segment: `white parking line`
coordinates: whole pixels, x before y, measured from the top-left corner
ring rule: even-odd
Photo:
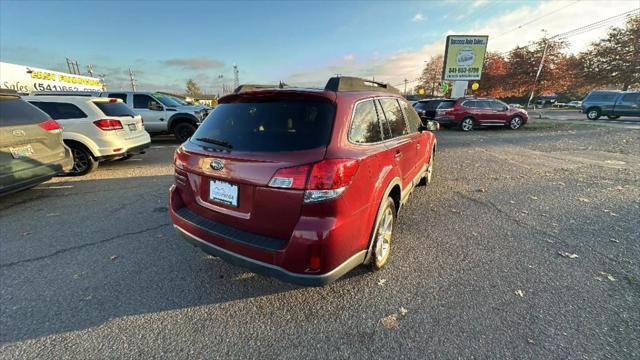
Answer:
[[[177,148],[177,145],[157,145],[155,146],[151,146],[150,149],[156,149],[173,148]]]
[[[138,158],[131,158],[133,159],[128,159],[128,161],[141,161],[144,159]]]
[[[75,186],[69,185],[61,185],[57,186],[53,186],[43,187],[37,187],[33,189],[65,189],[72,188]]]

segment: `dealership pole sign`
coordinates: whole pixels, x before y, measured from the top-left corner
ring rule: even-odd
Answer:
[[[481,78],[488,39],[488,36],[476,35],[450,35],[446,37],[445,58],[443,72],[443,79],[448,80],[461,81],[480,80]]]
[[[101,79],[85,76],[48,70],[26,66],[0,62],[0,88],[12,89],[20,93],[26,93],[36,91],[104,91],[104,86]]]

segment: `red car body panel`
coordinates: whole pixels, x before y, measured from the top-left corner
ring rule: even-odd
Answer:
[[[188,240],[207,251],[231,261],[285,280],[310,285],[321,285],[336,279],[336,270],[361,264],[368,254],[373,226],[382,197],[392,189],[391,184],[401,183],[402,201],[406,198],[426,167],[435,145],[435,135],[429,131],[417,132],[377,143],[365,145],[350,143],[348,135],[356,103],[364,99],[392,98],[404,101],[400,96],[373,92],[353,92],[314,91],[306,90],[261,90],[223,97],[219,103],[251,102],[257,99],[321,99],[335,104],[335,115],[330,138],[326,147],[301,151],[252,153],[211,151],[189,141],[185,142],[176,153],[176,180],[170,191],[170,213],[177,230]],[[269,181],[279,169],[317,163],[327,159],[354,159],[358,161],[357,171],[343,193],[335,199],[314,203],[304,203],[305,190],[273,188],[269,186]],[[238,185],[238,207],[208,201],[210,179],[229,181]],[[231,239],[235,237],[257,238],[270,246],[264,247]],[[209,165],[216,159],[224,162],[224,169],[216,171]],[[203,223],[220,225],[219,233],[206,230]],[[311,256],[319,257],[319,267],[311,267]]]
[[[523,119],[522,126],[528,122],[528,116],[527,112],[517,108],[506,105],[506,109],[500,110],[486,108],[470,107],[465,105],[470,101],[479,102],[496,102],[497,100],[489,98],[482,98],[464,97],[455,100],[455,105],[448,109],[437,109],[435,120],[441,124],[447,126],[458,126],[463,119],[470,117],[474,120],[474,125],[507,125],[513,117],[518,116]]]

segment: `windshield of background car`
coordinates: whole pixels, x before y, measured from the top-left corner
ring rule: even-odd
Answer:
[[[272,102],[220,104],[198,129],[191,138],[191,142],[204,146],[212,146],[208,143],[196,139],[201,138],[207,138],[227,142],[232,145],[232,151],[255,152],[276,152],[305,150],[324,147],[329,143],[335,112],[335,105],[325,102],[299,101],[274,101]]]
[[[454,107],[455,105],[455,101],[442,101],[437,107],[437,109],[449,109]]]
[[[165,95],[161,94],[154,94],[154,97],[164,105],[170,107],[177,107],[181,106],[180,104],[169,97]]]
[[[126,116],[135,117],[136,115],[131,108],[122,102],[111,102],[97,101],[93,103],[107,116],[122,117]]]

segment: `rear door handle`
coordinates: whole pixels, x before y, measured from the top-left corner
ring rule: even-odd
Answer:
[[[400,150],[396,150],[395,154],[395,158],[398,159],[400,159],[402,156],[402,152]]]

